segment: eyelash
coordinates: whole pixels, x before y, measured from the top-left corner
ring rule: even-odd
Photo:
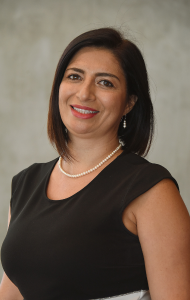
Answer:
[[[67,77],[72,80],[76,80],[80,77],[78,74],[77,74],[71,74]],[[72,79],[71,76],[75,77],[79,77],[76,79],[72,78],[74,79]]]
[[[74,80],[79,80],[80,76],[81,75],[75,74],[70,74],[68,77],[69,79]],[[108,83],[110,85],[107,85],[103,84],[103,86],[110,88],[114,87],[114,86],[110,81],[103,79],[104,80],[100,80],[99,83],[102,82]],[[71,78],[71,76],[75,77],[75,79],[73,78]]]
[[[111,87],[114,87],[112,83],[110,81],[106,80],[101,80],[100,82],[104,81],[105,82],[109,84],[109,86],[105,85],[104,86],[112,88]],[[110,86],[110,85],[111,85],[112,86]]]

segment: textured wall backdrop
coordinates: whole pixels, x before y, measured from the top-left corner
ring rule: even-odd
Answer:
[[[46,123],[49,97],[56,64],[63,50],[70,40],[81,33],[90,29],[106,26],[116,26],[120,28],[139,46],[143,53],[147,64],[150,80],[152,97],[155,107],[157,126],[153,147],[148,157],[150,161],[164,165],[179,182],[181,193],[188,208],[190,211],[190,140],[189,136],[190,120],[190,103],[189,99],[190,91],[189,77],[190,55],[190,40],[189,36],[190,20],[190,0],[182,0],[83,0],[0,0],[0,138],[0,245],[6,233],[8,208],[10,197],[12,176],[24,168],[35,162],[45,162],[54,158],[58,155],[49,144],[46,133]]]

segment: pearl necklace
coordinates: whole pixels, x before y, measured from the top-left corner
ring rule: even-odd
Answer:
[[[94,167],[86,171],[79,174],[73,175],[67,173],[62,169],[61,164],[62,158],[60,155],[58,163],[60,171],[64,174],[69,177],[76,178],[86,175],[94,171],[102,165],[109,159],[120,149],[122,145],[120,141],[120,143],[119,146],[110,154],[97,165]]]

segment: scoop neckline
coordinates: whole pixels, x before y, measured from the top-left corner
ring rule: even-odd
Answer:
[[[61,203],[71,199],[78,195],[86,189],[97,180],[97,178],[101,176],[110,166],[113,166],[114,162],[123,155],[129,154],[130,153],[126,153],[124,149],[123,152],[120,154],[111,162],[99,173],[84,187],[80,190],[74,194],[66,198],[57,200],[49,199],[47,196],[47,188],[50,177],[54,168],[56,164],[59,159],[59,157],[55,159],[55,163],[54,161],[53,165],[47,173],[44,187],[44,191],[43,192],[46,200],[50,202],[59,202]]]

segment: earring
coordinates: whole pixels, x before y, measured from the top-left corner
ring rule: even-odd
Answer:
[[[124,117],[123,126],[124,130],[127,126],[126,123],[126,115]]]

